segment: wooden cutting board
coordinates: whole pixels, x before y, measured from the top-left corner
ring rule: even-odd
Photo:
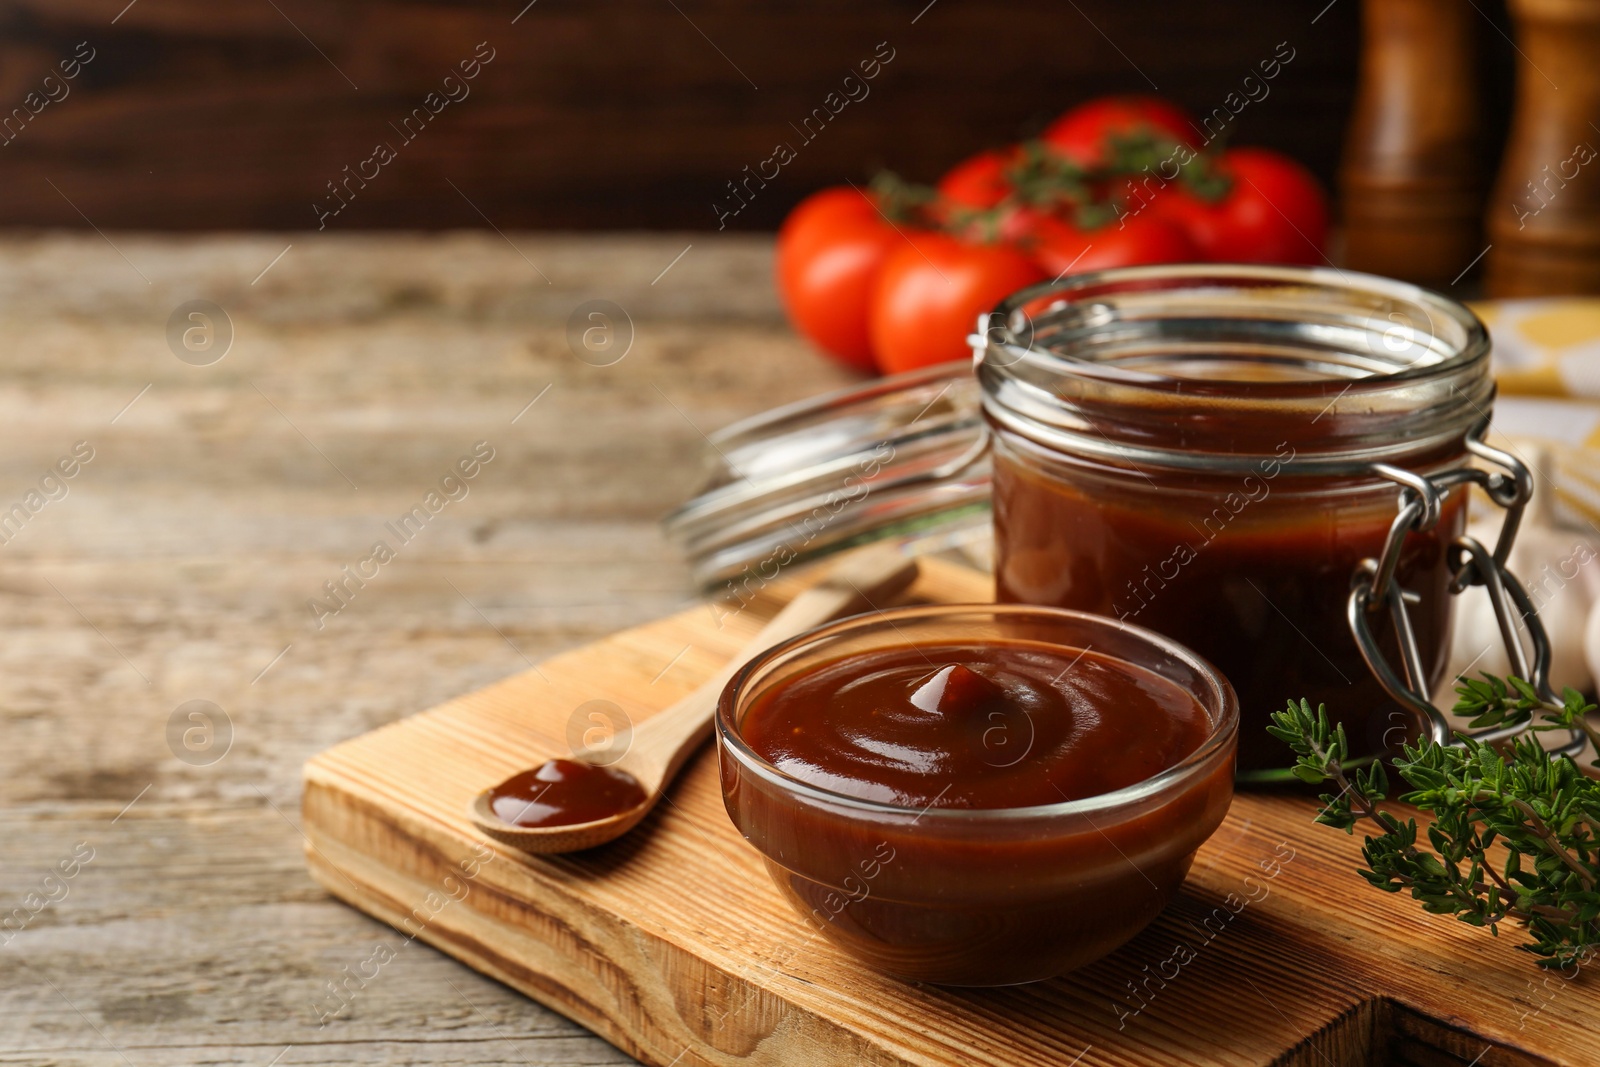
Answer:
[[[685,695],[756,631],[778,602],[780,587],[735,615],[702,606],[553,658],[538,668],[338,745],[306,764],[303,809],[311,873],[332,894],[563,1013],[650,1065],[667,1065],[1218,1064],[1240,1065],[1467,1064],[1600,1063],[1600,986],[1592,974],[1570,980],[1538,971],[1511,931],[1497,939],[1370,888],[1357,875],[1359,841],[1311,823],[1316,804],[1307,798],[1245,793],[1199,856],[1181,896],[1151,927],[1108,959],[1057,980],[1003,990],[966,991],[909,984],[865,971],[812,933],[778,896],[755,851],[737,835],[724,813],[710,747],[687,770],[671,795],[632,836],[585,855],[532,859],[483,838],[465,818],[469,798],[514,771],[570,751],[567,734],[595,727],[592,701],[611,701],[637,720]],[[928,600],[987,600],[989,580],[961,567],[930,561],[912,596]]]

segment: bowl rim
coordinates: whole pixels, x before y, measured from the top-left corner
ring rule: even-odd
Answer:
[[[819,626],[772,646],[744,663],[721,691],[714,716],[719,753],[727,753],[754,773],[783,789],[809,799],[878,816],[906,817],[958,824],[989,820],[1020,821],[1086,814],[1125,807],[1157,795],[1215,761],[1220,751],[1236,743],[1240,714],[1238,700],[1230,682],[1211,663],[1181,643],[1145,627],[1100,614],[1069,609],[1021,604],[973,603],[943,603],[870,610]],[[1111,792],[1052,804],[1001,808],[920,808],[864,799],[809,783],[779,769],[751,748],[740,735],[735,716],[746,685],[759,670],[798,648],[868,626],[886,624],[898,630],[900,623],[963,614],[1041,617],[1125,633],[1189,665],[1213,699],[1208,705],[1205,694],[1191,690],[1210,716],[1212,704],[1220,709],[1204,742],[1184,759],[1153,776]],[[1122,656],[1107,656],[1126,663]]]

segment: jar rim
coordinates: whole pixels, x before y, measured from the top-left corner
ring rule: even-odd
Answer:
[[[1145,627],[1093,613],[1062,608],[1020,604],[956,604],[946,603],[879,609],[827,623],[775,645],[744,664],[719,695],[715,719],[719,746],[750,772],[787,792],[868,815],[914,816],[919,820],[957,825],[996,820],[1008,822],[1047,819],[1119,809],[1155,797],[1213,764],[1236,738],[1240,714],[1238,700],[1230,683],[1214,666],[1185,645]],[[1052,804],[1005,808],[919,808],[871,800],[817,786],[785,772],[760,755],[743,738],[738,718],[748,684],[765,668],[807,647],[871,625],[886,625],[898,632],[918,621],[973,613],[1013,618],[1043,618],[1127,634],[1140,643],[1182,662],[1204,686],[1204,691],[1190,690],[1212,723],[1204,742],[1180,761],[1150,777],[1110,792]]]
[[[1328,268],[1225,264],[1176,264],[1090,272],[1032,286],[1010,295],[980,320],[981,335],[972,338],[988,421],[1057,451],[1126,463],[1205,469],[1252,465],[1267,456],[1284,426],[1317,427],[1298,471],[1354,470],[1445,449],[1487,418],[1493,394],[1488,330],[1469,308],[1436,292],[1392,279]]]

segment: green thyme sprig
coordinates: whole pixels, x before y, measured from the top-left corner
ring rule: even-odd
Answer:
[[[1600,781],[1587,777],[1570,756],[1549,754],[1529,735],[1500,748],[1463,738],[1459,747],[1424,741],[1405,746],[1393,767],[1410,788],[1393,799],[1433,815],[1424,843],[1415,817],[1403,819],[1380,805],[1389,798],[1390,784],[1383,764],[1375,762],[1348,775],[1344,768],[1349,746],[1342,726],[1330,723],[1324,707],[1313,714],[1306,700],[1273,714],[1269,733],[1288,744],[1297,757],[1294,774],[1308,783],[1333,782],[1339,792],[1323,795],[1317,822],[1350,832],[1364,819],[1379,831],[1364,840],[1362,876],[1375,887],[1394,894],[1406,889],[1430,913],[1450,916],[1498,935],[1499,924],[1511,919],[1525,928],[1530,940],[1518,947],[1538,957],[1541,966],[1566,968],[1586,962],[1600,947]],[[1560,706],[1542,700],[1524,681],[1487,677],[1485,682],[1462,680],[1457,711],[1476,715],[1483,725],[1523,722],[1540,712],[1539,730],[1575,726],[1591,733],[1583,715],[1595,708],[1569,689]]]

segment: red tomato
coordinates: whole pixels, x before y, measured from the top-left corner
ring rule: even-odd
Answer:
[[[904,238],[882,218],[873,200],[853,187],[824,188],[801,202],[786,219],[777,238],[776,271],[780,295],[794,328],[825,351],[847,365],[870,372],[876,370],[869,328],[870,303],[875,280],[889,255],[905,243]]]
[[[1325,264],[1322,253],[1328,230],[1328,202],[1319,184],[1308,170],[1290,158],[1266,149],[1240,148],[1223,152],[1218,161],[1218,172],[1232,181],[1228,194],[1216,203],[1205,202],[1187,190],[1176,187],[1164,190],[1153,206],[1158,214],[1181,223],[1194,240],[1204,258],[1211,261],[1277,264]]]
[[[880,368],[888,374],[970,357],[967,337],[977,330],[979,314],[990,310],[1004,297],[1043,278],[1040,268],[1019,251],[999,245],[967,244],[943,234],[922,232],[911,236],[908,246],[893,252],[879,277],[872,305],[871,334]]]
[[[938,183],[937,190],[943,199],[957,206],[981,210],[993,207],[1001,202],[1012,190],[1004,172],[1014,163],[1019,149],[1012,147],[984,151],[972,156],[953,167]]]
[[[1143,132],[1189,145],[1195,136],[1195,127],[1189,115],[1181,108],[1161,98],[1147,95],[1126,95],[1100,98],[1071,109],[1052,123],[1042,134],[1042,139],[1081,166],[1091,168],[1105,163],[1111,137]]]
[[[1026,243],[1036,263],[1051,276],[1128,266],[1196,261],[1200,257],[1195,244],[1182,228],[1155,214],[1152,207],[1097,229],[1087,231],[1063,219],[1048,216],[1035,219]]]
[[[1205,212],[1213,209],[1214,205],[1202,199],[1180,182],[1173,182],[1163,189],[1149,205],[1149,212],[1181,229],[1190,236],[1203,260],[1212,261],[1209,245],[1201,239],[1203,234],[1210,236],[1210,229],[1215,229],[1215,221],[1208,222],[1199,216]]]

